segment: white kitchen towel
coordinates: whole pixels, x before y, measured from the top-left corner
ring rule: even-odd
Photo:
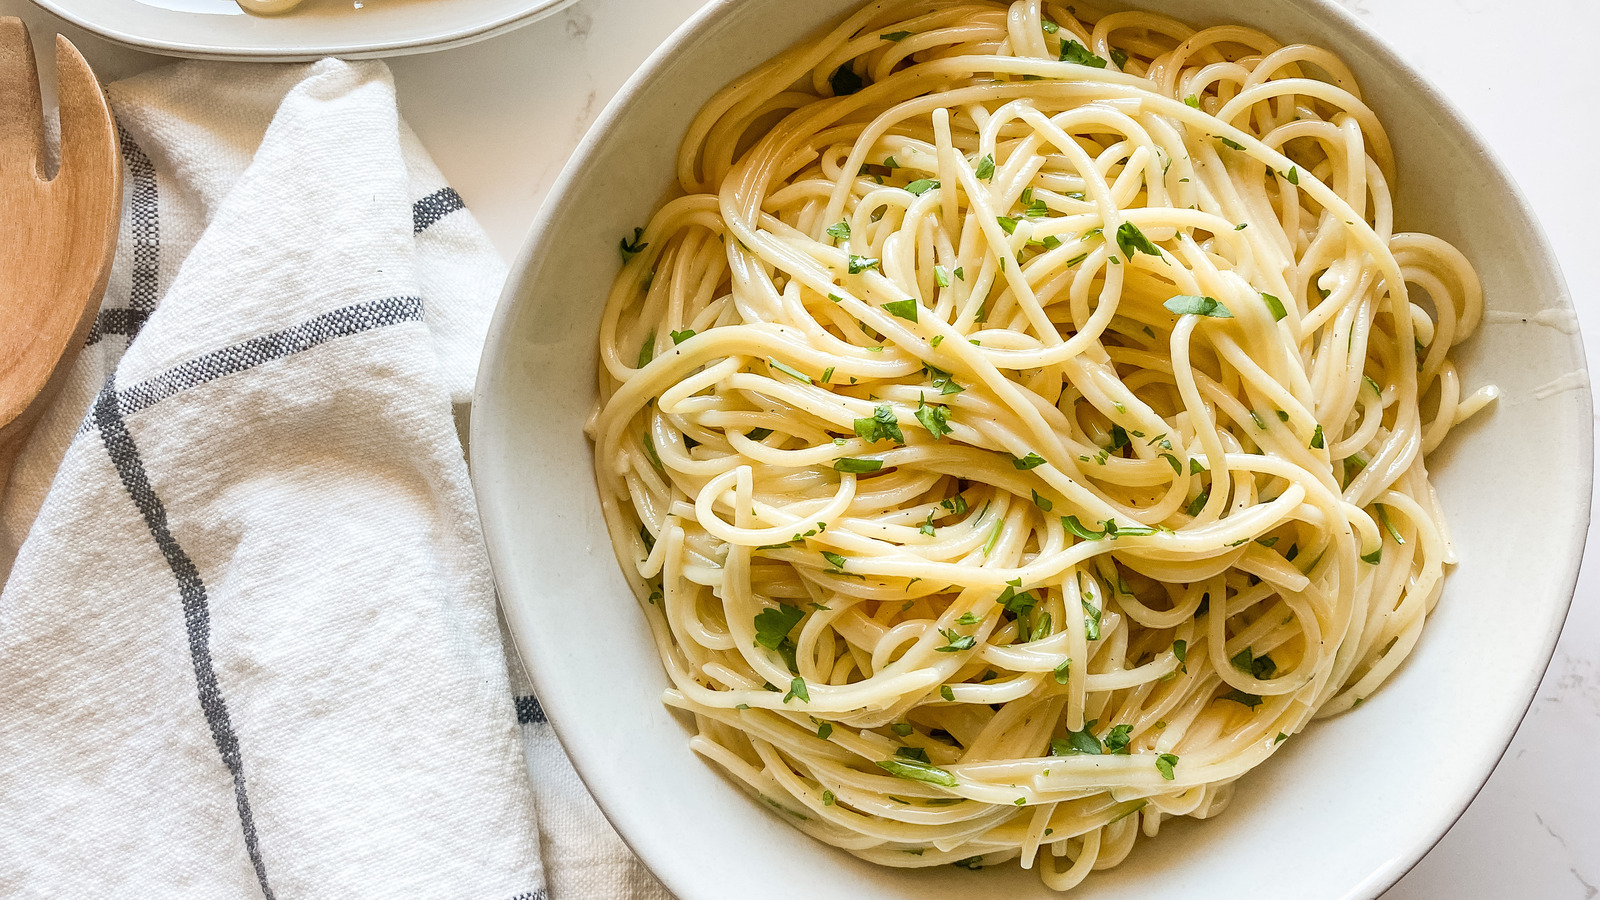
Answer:
[[[293,68],[185,62],[111,86],[128,174],[121,241],[104,305],[66,391],[37,430],[7,488],[0,519],[15,559],[0,599],[0,896],[8,898],[445,898],[523,900],[546,897],[534,806],[482,543],[450,401],[468,396],[480,341],[505,269],[400,119],[384,65],[327,61]]]

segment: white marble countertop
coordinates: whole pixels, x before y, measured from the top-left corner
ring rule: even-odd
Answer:
[[[573,147],[613,93],[668,33],[701,6],[702,0],[582,0],[567,10],[514,32],[462,49],[391,60],[403,113],[504,255],[510,258]],[[1600,34],[1600,3],[1595,0],[1340,0],[1431,78],[1484,134],[1526,192],[1564,262],[1591,360],[1600,360],[1600,274],[1587,247],[1600,206],[1600,183],[1586,172],[1600,139],[1592,66],[1594,37]],[[1385,895],[1385,900],[1506,900],[1592,900],[1600,888],[1600,766],[1592,758],[1600,742],[1600,565],[1600,541],[1594,534],[1566,629],[1535,702],[1503,761],[1459,823],[1411,873]],[[21,15],[38,35],[59,29],[77,43],[103,79],[113,80],[160,64],[163,60],[111,45],[59,23],[22,0],[0,0],[0,15]]]

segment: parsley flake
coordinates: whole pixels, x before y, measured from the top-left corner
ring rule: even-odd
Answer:
[[[888,440],[903,444],[905,440],[897,421],[893,406],[889,404],[881,404],[875,408],[873,416],[855,419],[853,424],[855,434],[869,442]]]
[[[907,320],[914,323],[918,321],[918,309],[919,305],[913,297],[882,304],[882,308],[893,316]]]
[[[1044,464],[1047,461],[1033,452],[1029,452],[1025,457],[1017,458],[1013,457],[1012,464],[1015,469],[1024,471],[1033,469]]]
[[[1131,260],[1136,251],[1144,254],[1160,257],[1160,251],[1143,233],[1136,225],[1130,222],[1125,222],[1117,228],[1116,237],[1116,243],[1121,250],[1125,258]]]
[[[1176,295],[1164,302],[1163,306],[1175,315],[1197,315],[1216,318],[1233,318],[1232,314],[1222,302],[1209,297],[1190,295]]]
[[[1059,61],[1063,61],[1095,68],[1106,68],[1106,60],[1094,54],[1081,44],[1074,40],[1066,40],[1061,43]]]
[[[861,474],[876,472],[883,468],[883,461],[879,459],[841,457],[834,460],[833,465],[834,470],[844,473]]]
[[[928,783],[946,787],[955,787],[958,783],[954,775],[945,769],[917,760],[902,758],[875,761],[876,765],[898,778]]]
[[[810,700],[806,683],[802,677],[797,676],[792,679],[789,691],[784,694],[782,702],[787,703],[790,699],[797,698],[804,702],[809,703]]]
[[[639,254],[650,245],[646,242],[642,242],[643,228],[636,227],[631,241],[625,237],[620,241],[620,250],[623,261],[626,263]]]
[[[936,441],[949,433],[953,430],[947,425],[950,415],[948,408],[941,406],[930,406],[920,399],[914,415]]]
[[[1158,756],[1155,764],[1157,769],[1165,780],[1175,780],[1174,766],[1179,763],[1179,757],[1175,755],[1165,753]]]

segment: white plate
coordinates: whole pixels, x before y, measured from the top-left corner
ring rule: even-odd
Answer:
[[[162,55],[245,61],[300,61],[332,56],[359,58],[405,55],[464,45],[537,20],[571,4],[575,0],[307,0],[287,13],[275,16],[246,14],[234,0],[33,0],[37,5],[83,28],[115,42]]]
[[[1549,660],[1571,597],[1587,526],[1592,475],[1591,399],[1575,317],[1555,259],[1525,202],[1471,128],[1419,76],[1328,0],[1130,0],[1195,23],[1244,22],[1280,37],[1318,42],[1349,61],[1395,143],[1399,166],[1397,227],[1434,232],[1459,246],[1480,270],[1492,315],[1456,356],[1469,384],[1496,383],[1504,393],[1499,403],[1454,433],[1430,465],[1462,557],[1416,650],[1389,684],[1353,713],[1315,724],[1240,783],[1233,805],[1215,820],[1169,822],[1119,868],[1090,875],[1075,900],[1157,897],[1215,900],[1261,895],[1309,900],[1370,900],[1392,884],[1438,840],[1470,802],[1509,743]],[[858,0],[720,0],[681,29],[622,90],[575,153],[536,222],[502,298],[480,374],[472,431],[474,482],[505,611],[542,703],[584,781],[626,841],[682,900],[736,897],[911,900],[954,889],[974,900],[1057,897],[1031,875],[1009,864],[981,871],[881,869],[807,838],[748,796],[687,748],[690,726],[659,703],[667,680],[604,529],[582,426],[593,404],[597,329],[605,296],[619,265],[617,240],[645,221],[671,182],[677,140],[701,104],[719,87],[858,4]]]

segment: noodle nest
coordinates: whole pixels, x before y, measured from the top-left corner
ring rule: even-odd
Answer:
[[[605,517],[673,684],[664,699],[694,718],[693,746],[814,837],[886,866],[981,865],[1017,858],[1059,890],[1118,862],[1168,818],[1219,813],[1237,780],[1318,717],[1351,709],[1385,682],[1416,644],[1453,553],[1423,460],[1456,424],[1494,397],[1492,388],[1464,397],[1448,352],[1475,329],[1483,298],[1471,265],[1439,238],[1393,231],[1391,144],[1347,67],[1330,52],[1232,25],[1196,30],[1170,18],[1135,11],[1101,14],[1036,0],[891,0],[872,4],[723,89],[692,122],[678,159],[679,191],[621,246],[625,261],[602,320],[599,406],[589,426]]]

